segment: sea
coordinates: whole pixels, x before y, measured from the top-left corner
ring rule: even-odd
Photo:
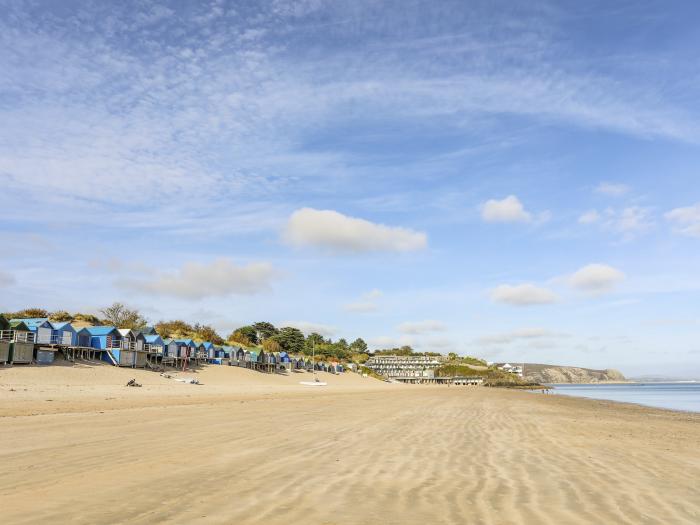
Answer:
[[[601,384],[552,384],[554,394],[633,403],[653,407],[683,411],[700,412],[700,382],[651,382],[647,383]]]

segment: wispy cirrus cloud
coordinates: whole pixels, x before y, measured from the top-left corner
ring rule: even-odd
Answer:
[[[561,333],[538,327],[532,328],[523,328],[506,332],[482,336],[476,339],[476,343],[480,345],[507,345],[523,341],[527,341],[549,339],[556,339],[568,337],[568,334]]]
[[[421,320],[423,321],[402,322],[398,327],[399,332],[406,334],[412,334],[416,335],[437,332],[443,332],[447,330],[447,325],[441,321],[435,320]]]
[[[692,206],[675,208],[664,215],[667,221],[672,224],[676,232],[686,236],[695,237],[700,237],[700,202]]]
[[[379,306],[377,300],[383,296],[383,292],[377,289],[374,289],[363,294],[358,301],[354,301],[343,305],[343,309],[348,312],[357,313],[369,313],[379,311]]]
[[[632,189],[627,185],[619,183],[607,182],[602,182],[594,189],[597,193],[618,197],[626,194]]]

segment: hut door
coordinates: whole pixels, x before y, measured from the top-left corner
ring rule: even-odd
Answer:
[[[62,332],[62,344],[65,345],[70,345],[72,344],[72,340],[71,333],[69,332]]]

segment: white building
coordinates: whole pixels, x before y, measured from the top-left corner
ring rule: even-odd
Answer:
[[[442,362],[437,357],[424,356],[407,356],[385,355],[370,357],[364,365],[374,371],[391,379],[396,378],[407,378],[414,377],[431,378],[435,377],[435,369],[441,366]]]

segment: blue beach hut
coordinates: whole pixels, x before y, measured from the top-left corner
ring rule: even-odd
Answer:
[[[173,339],[167,339],[162,342],[164,343],[163,356],[169,358],[177,358],[178,356],[179,345],[177,341]]]
[[[70,322],[57,322],[53,321],[51,323],[53,331],[52,334],[52,343],[65,346],[77,346],[77,332]]]
[[[144,335],[145,343],[144,348],[151,354],[160,355],[160,356],[164,355],[164,349],[165,345],[163,339],[157,334],[150,334]]]
[[[207,359],[213,359],[215,356],[215,348],[213,343],[206,341],[208,342],[205,342],[201,343],[199,349],[205,353]]]
[[[48,318],[28,318],[24,319],[12,319],[11,322],[16,321],[20,321],[24,323],[30,331],[35,334],[35,343],[42,344],[51,344],[52,340],[53,328],[51,324],[48,320]]]

